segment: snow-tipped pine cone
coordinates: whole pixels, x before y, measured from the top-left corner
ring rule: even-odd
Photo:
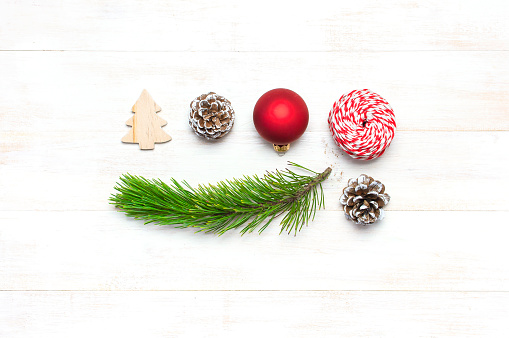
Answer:
[[[384,215],[383,207],[388,204],[390,200],[390,196],[385,193],[385,186],[380,182],[362,173],[357,179],[353,178],[348,181],[348,186],[344,188],[340,201],[344,208],[346,218],[358,224],[364,225],[371,224],[379,220],[383,219]]]
[[[235,117],[235,113],[231,106],[230,101],[223,97],[213,92],[208,92],[210,93],[200,95],[191,102],[190,107],[189,124],[196,134],[207,139],[217,139],[226,135],[231,129],[233,125]]]

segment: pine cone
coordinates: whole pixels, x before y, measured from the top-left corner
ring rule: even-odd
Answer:
[[[210,93],[201,95],[193,100],[190,105],[190,109],[189,124],[196,134],[207,139],[217,139],[222,137],[230,131],[233,125],[235,117],[235,113],[231,106],[231,103],[225,98],[211,91]]]
[[[350,179],[347,187],[344,188],[340,201],[344,208],[346,218],[353,221],[357,224],[368,225],[384,218],[384,214],[383,207],[390,202],[390,196],[385,193],[385,188],[383,184],[366,175],[362,174],[356,179]]]

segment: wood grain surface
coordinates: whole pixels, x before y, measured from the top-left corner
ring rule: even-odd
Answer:
[[[504,1],[417,1],[389,0],[291,2],[266,0],[249,3],[228,0],[206,1],[119,0],[35,1],[4,0],[0,2],[0,282],[0,337],[261,337],[506,337],[509,330],[509,245],[509,182],[505,177],[509,163],[509,3]],[[334,172],[324,184],[326,208],[296,236],[280,235],[277,222],[260,235],[234,232],[220,237],[130,220],[107,203],[117,178],[125,172],[166,180],[172,177],[196,184],[283,168],[289,160],[319,171],[331,166]],[[368,162],[352,160],[335,145],[326,125],[328,110],[344,91],[368,88],[382,95],[394,108],[398,128],[393,143],[381,158]],[[252,109],[263,92],[279,87],[289,88],[303,96],[311,112],[308,130],[281,158],[257,134],[252,123]],[[345,219],[337,200],[348,179],[364,172],[384,183],[391,198],[384,221],[369,227],[357,226]],[[216,142],[208,142],[194,135],[187,122],[188,105],[194,97],[213,90],[231,101],[237,117],[230,135]],[[145,87],[163,109],[158,115],[169,123],[164,129],[173,139],[149,152],[119,141],[130,129],[125,125],[133,104]]]

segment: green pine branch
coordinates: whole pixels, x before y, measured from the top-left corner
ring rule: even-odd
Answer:
[[[308,176],[298,174],[288,169],[282,171],[268,172],[261,178],[254,176],[222,181],[214,185],[200,185],[195,189],[184,181],[180,183],[173,179],[169,185],[157,179],[151,180],[138,176],[124,174],[115,188],[117,192],[110,197],[111,203],[131,217],[143,220],[147,223],[155,223],[163,225],[175,225],[179,228],[193,227],[206,232],[212,232],[220,235],[228,231],[242,226],[241,233],[251,232],[259,226],[260,233],[279,215],[286,213],[281,222],[281,232],[297,233],[309,220],[313,220],[317,209],[324,207],[324,198],[321,184],[331,173],[330,167],[320,174],[294,163],[289,162],[290,165],[309,171],[314,175]]]

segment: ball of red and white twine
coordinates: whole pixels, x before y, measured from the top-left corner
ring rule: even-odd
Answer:
[[[394,114],[393,110],[387,101],[377,94],[367,89],[362,90],[355,90],[342,96],[339,100],[335,102],[329,114],[328,123],[336,144],[352,157],[356,159],[369,160],[376,158],[382,155],[393,139],[396,126]]]

